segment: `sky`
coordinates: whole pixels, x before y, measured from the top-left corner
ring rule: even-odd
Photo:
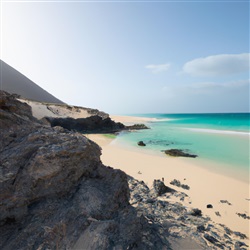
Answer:
[[[113,114],[166,113],[249,112],[249,1],[177,1],[93,1],[21,1],[1,0],[1,46],[0,55],[1,59],[22,73],[47,91],[68,104],[94,108]]]

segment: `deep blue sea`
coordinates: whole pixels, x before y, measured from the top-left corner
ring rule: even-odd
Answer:
[[[193,154],[197,154],[199,159],[209,160],[210,161],[225,164],[232,167],[247,170],[249,169],[249,160],[250,113],[225,113],[221,114],[140,114],[133,115],[136,116],[155,118],[152,122],[147,122],[147,125],[152,129],[146,130],[142,130],[134,132],[125,132],[119,135],[116,142],[124,143],[135,147],[138,141],[143,140],[147,145],[147,149],[155,152],[159,152],[163,150],[175,148],[178,149],[182,149]]]

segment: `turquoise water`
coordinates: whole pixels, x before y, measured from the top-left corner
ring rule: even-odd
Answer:
[[[225,164],[234,168],[238,168],[248,170],[249,166],[249,143],[250,113],[234,113],[230,114],[146,114],[134,115],[137,116],[155,118],[153,122],[148,122],[147,125],[152,129],[133,132],[126,132],[117,137],[117,142],[125,143],[136,146],[138,141],[143,140],[147,145],[147,149],[157,152],[164,150],[173,148],[182,149],[190,153],[198,155],[199,159],[203,159]]]

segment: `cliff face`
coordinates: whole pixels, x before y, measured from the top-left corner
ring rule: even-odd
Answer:
[[[72,249],[81,234],[81,240],[78,241],[77,249],[153,249],[155,241],[156,246],[163,247],[162,243],[143,217],[138,216],[134,209],[129,204],[129,191],[126,174],[121,171],[106,167],[100,161],[101,152],[99,146],[80,134],[71,132],[60,127],[53,128],[40,124],[31,114],[31,109],[27,104],[19,102],[12,96],[1,90],[0,95],[0,202],[0,249]]]

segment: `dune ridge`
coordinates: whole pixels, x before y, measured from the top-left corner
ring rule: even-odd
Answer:
[[[36,101],[54,103],[64,103],[64,102],[60,100],[42,88],[31,80],[15,69],[6,63],[4,61],[0,60],[0,76],[1,82],[0,86],[1,90],[7,91],[8,92],[12,94],[16,94],[21,96],[21,97]]]

